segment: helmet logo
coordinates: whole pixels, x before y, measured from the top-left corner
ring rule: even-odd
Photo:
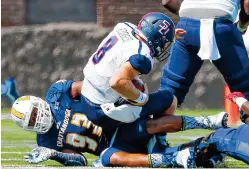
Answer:
[[[160,27],[159,32],[160,33],[163,35],[165,35],[171,30],[169,29],[170,23],[165,20],[164,20],[160,22],[159,27]]]

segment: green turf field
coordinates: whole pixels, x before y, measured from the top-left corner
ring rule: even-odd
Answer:
[[[61,166],[59,163],[52,161],[43,162],[38,165],[31,165],[27,163],[23,160],[23,156],[28,152],[34,147],[36,146],[35,139],[35,134],[30,132],[26,132],[21,129],[14,124],[9,118],[8,113],[9,115],[9,109],[2,109],[2,114],[1,127],[2,131],[1,136],[2,136],[1,141],[2,145],[1,146],[1,159],[2,167],[13,166],[43,166],[41,167],[48,166]],[[174,145],[185,142],[190,141],[190,140],[200,136],[204,136],[211,132],[206,130],[188,130],[190,131],[175,133],[177,134],[169,134],[169,141],[171,145]],[[199,115],[210,115],[216,113],[220,111],[214,110],[193,111],[191,110],[181,110],[176,113],[178,114],[194,116]],[[227,158],[224,165],[219,167],[240,168],[248,168],[249,166],[243,163],[231,158]],[[86,154],[90,166],[92,161],[96,159],[96,157],[90,154]]]

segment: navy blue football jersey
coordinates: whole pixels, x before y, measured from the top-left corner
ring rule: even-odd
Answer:
[[[97,155],[99,155],[103,149],[105,149],[108,141],[104,135],[102,128],[94,124],[92,121],[95,121],[97,117],[93,114],[85,112],[80,100],[75,100],[70,97],[70,89],[73,82],[69,80],[62,80],[53,84],[49,89],[46,96],[46,101],[50,106],[54,119],[54,124],[48,132],[44,134],[37,134],[37,142],[38,146],[41,146],[54,149],[58,151],[65,149],[70,149],[80,153],[88,152]]]

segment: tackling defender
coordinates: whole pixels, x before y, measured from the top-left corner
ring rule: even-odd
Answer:
[[[69,80],[62,80],[53,84],[47,92],[46,101],[34,96],[23,96],[16,100],[11,109],[12,120],[19,126],[25,130],[32,131],[37,133],[37,143],[39,147],[36,148],[25,157],[27,162],[34,163],[39,163],[49,159],[56,160],[64,165],[71,166],[73,165],[86,166],[86,159],[82,153],[86,152],[98,155],[105,149],[113,145],[118,143],[121,149],[134,152],[144,152],[146,149],[146,144],[143,144],[154,134],[161,132],[170,132],[179,131],[181,127],[179,128],[172,128],[172,124],[167,122],[167,117],[162,117],[158,119],[142,118],[133,123],[126,124],[118,129],[112,140],[110,139],[115,131],[105,129],[97,125],[99,119],[96,113],[89,112],[81,105],[81,90],[82,82],[73,82]],[[192,125],[191,127],[195,126],[197,128],[208,128],[215,129],[224,126],[224,119],[222,118],[217,119],[217,116],[210,116],[206,117],[188,117],[196,120],[196,124]],[[133,147],[133,145],[140,143],[141,145]],[[131,147],[125,147],[128,143],[132,143],[127,145]],[[129,137],[127,137],[127,133],[129,133]],[[157,126],[156,122],[160,123]]]
[[[140,147],[144,140],[146,140],[146,137],[138,139],[140,137],[132,138],[135,141],[130,140],[131,138],[120,137],[107,149],[103,153],[102,151],[101,160],[94,163],[97,166],[122,166],[137,167],[141,166],[146,167],[160,167],[164,166],[171,167],[183,167],[187,168],[204,167],[211,168],[216,167],[217,164],[223,161],[224,156],[227,155],[244,162],[249,164],[249,135],[247,134],[249,131],[249,102],[242,93],[238,92],[234,92],[226,96],[225,98],[230,100],[237,104],[241,111],[243,110],[244,114],[241,119],[244,124],[237,128],[220,128],[206,137],[198,138],[197,140],[174,147],[161,147],[158,149],[156,141],[153,143],[151,148],[151,144],[146,145],[154,152],[148,155],[142,151],[132,152],[135,148],[133,147]],[[121,133],[122,136],[122,127],[126,127],[124,126],[120,127]],[[132,133],[132,129],[128,130]]]

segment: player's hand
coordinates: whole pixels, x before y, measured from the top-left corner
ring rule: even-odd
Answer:
[[[25,156],[24,155],[25,161],[26,161],[33,164],[37,164],[41,162],[49,160],[49,159],[52,155],[55,150],[44,147],[37,147],[35,148],[29,153]]]
[[[176,29],[175,30],[175,38],[176,40],[180,40],[184,38],[183,35],[187,34],[187,32],[183,29],[178,28]]]
[[[147,96],[143,102],[141,103],[128,99],[127,100],[129,103],[135,106],[139,106],[142,107],[143,106],[148,102],[149,98],[147,84],[145,87],[145,91],[142,93],[145,93]]]
[[[143,106],[148,102],[149,98],[148,91],[148,87],[146,83],[144,83],[144,89],[143,93],[147,95],[146,100],[145,98],[144,102],[140,103],[137,102],[132,100],[127,99],[127,101],[131,104],[137,106],[141,106],[139,107]]]
[[[237,27],[238,31],[239,30],[242,35],[244,35],[245,34],[247,30],[247,26],[245,27],[241,27],[240,22],[238,22],[236,23]]]
[[[224,98],[229,100],[235,103],[236,99],[236,98],[241,97],[245,98],[244,94],[243,94],[240,92],[233,92],[229,94],[224,97]]]

